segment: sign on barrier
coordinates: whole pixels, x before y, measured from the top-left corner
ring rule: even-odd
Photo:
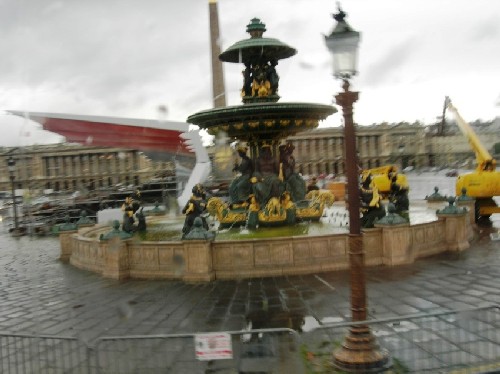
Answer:
[[[233,355],[231,339],[231,335],[227,333],[207,333],[203,334],[195,334],[195,346],[196,358],[201,361],[229,359],[233,359]]]

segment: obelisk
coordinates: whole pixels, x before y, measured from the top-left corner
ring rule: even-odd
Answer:
[[[217,4],[217,0],[209,0],[210,33],[211,43],[211,54],[212,70],[213,104],[215,108],[226,106],[225,88],[222,61],[218,60],[221,53],[221,44],[219,30],[218,9]]]

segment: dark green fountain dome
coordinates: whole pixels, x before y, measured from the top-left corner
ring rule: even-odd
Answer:
[[[252,60],[257,56],[263,60],[269,60],[273,59],[278,60],[288,58],[296,54],[297,50],[291,47],[277,39],[273,38],[266,38],[262,37],[263,32],[266,31],[265,25],[257,18],[253,18],[247,26],[247,31],[251,36],[251,38],[239,41],[232,45],[219,55],[219,59],[224,62],[243,63],[253,62]]]

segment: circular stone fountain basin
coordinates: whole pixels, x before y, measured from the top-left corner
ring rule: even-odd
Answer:
[[[294,225],[278,227],[263,227],[256,230],[249,230],[244,227],[236,227],[217,230],[217,234],[215,238],[216,241],[246,239],[257,239],[287,237],[314,236],[346,233],[350,230],[348,229],[349,221],[348,213],[344,205],[336,204],[329,208],[326,208],[322,217],[319,222],[302,222]],[[148,225],[148,233],[140,239],[152,241],[157,241],[180,240],[184,217],[171,217],[169,218],[160,218]],[[415,203],[410,206],[410,224],[417,224],[431,222],[437,220],[435,208],[430,208],[424,200],[422,203]],[[216,230],[219,224],[211,217],[208,217],[208,224],[212,230]]]

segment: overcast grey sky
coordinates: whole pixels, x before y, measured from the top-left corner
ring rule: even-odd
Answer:
[[[18,110],[144,118],[158,118],[158,105],[167,105],[169,120],[185,121],[189,114],[212,107],[208,0],[0,0],[0,47],[3,53],[0,62],[0,110]],[[353,81],[353,88],[361,93],[355,108],[355,121],[362,125],[382,122],[419,121],[432,124],[441,113],[444,97],[448,94],[467,121],[492,119],[499,115],[500,87],[500,0],[346,0],[341,2],[351,26],[362,33],[359,61],[359,74]],[[324,43],[323,34],[329,34],[334,24],[335,0],[218,0],[222,50],[249,35],[244,30],[251,18],[258,17],[267,25],[265,36],[277,38],[299,50],[297,55],[278,64],[281,101],[301,101],[331,104],[333,95],[340,90],[340,83],[331,76],[330,55]],[[0,127],[4,135],[0,140],[0,145],[28,144],[52,141],[55,137],[47,137],[26,120],[0,115]],[[224,68],[228,105],[240,105],[241,65],[225,63]],[[335,114],[322,124],[335,126],[340,123],[340,114]]]

